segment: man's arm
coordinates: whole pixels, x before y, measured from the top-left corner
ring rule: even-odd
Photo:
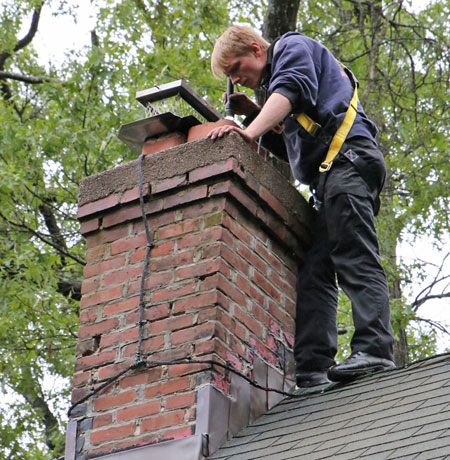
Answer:
[[[237,131],[249,144],[279,124],[291,112],[292,108],[291,104],[288,98],[279,93],[274,92],[268,99],[258,115],[248,127],[245,131],[234,126],[228,125],[221,126],[212,130],[207,136],[213,140],[231,131]]]

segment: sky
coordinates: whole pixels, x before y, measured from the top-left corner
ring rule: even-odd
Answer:
[[[84,46],[90,46],[90,31],[95,28],[95,20],[92,14],[95,13],[88,0],[80,1],[76,13],[77,20],[69,16],[52,16],[49,8],[43,8],[40,24],[37,35],[33,43],[38,51],[42,65],[46,66],[50,61],[54,63],[61,62],[69,51],[73,49],[80,49]],[[435,251],[430,242],[424,240],[412,243],[405,242],[401,245],[399,253],[402,258],[407,259],[418,258],[429,262],[440,263],[443,255]],[[419,316],[440,322],[450,330],[450,303],[448,299],[429,302],[419,310]],[[450,336],[439,333],[439,352],[450,346]],[[425,283],[420,285],[416,283],[409,293],[405,293],[411,302],[421,290]],[[413,8],[417,10],[424,7],[428,0],[413,0]],[[450,256],[446,266],[445,273],[450,274]],[[430,280],[434,276],[432,267],[430,267]],[[24,32],[28,26],[28,23],[24,23]]]

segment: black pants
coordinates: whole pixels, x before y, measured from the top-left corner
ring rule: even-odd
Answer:
[[[391,326],[387,282],[380,261],[378,244],[374,221],[374,212],[380,191],[383,185],[386,170],[382,155],[373,143],[364,139],[358,139],[345,144],[329,172],[321,190],[319,198],[322,203],[316,214],[313,226],[314,241],[305,258],[305,263],[299,269],[297,285],[297,308],[295,354],[297,371],[323,370],[333,365],[337,347],[337,303],[338,293],[335,280],[351,300],[355,330],[351,343],[352,352],[363,351],[384,358],[393,360],[393,335]]]

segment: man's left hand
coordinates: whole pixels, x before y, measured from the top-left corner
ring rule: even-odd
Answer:
[[[255,140],[249,136],[246,131],[243,130],[235,126],[229,125],[224,125],[213,129],[213,130],[208,133],[208,137],[213,140],[214,140],[219,137],[220,138],[229,133],[233,131],[237,132],[246,142],[250,144]]]

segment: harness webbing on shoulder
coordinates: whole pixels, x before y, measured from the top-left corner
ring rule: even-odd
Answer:
[[[333,161],[339,152],[352,126],[356,116],[357,110],[358,98],[357,91],[358,83],[351,71],[342,64],[340,64],[352,82],[354,89],[353,95],[352,97],[344,119],[341,125],[337,130],[333,137],[325,159],[319,167],[319,172],[326,172],[331,168]],[[306,114],[302,113],[293,115],[296,119],[309,134],[316,137],[322,126],[313,120]]]

